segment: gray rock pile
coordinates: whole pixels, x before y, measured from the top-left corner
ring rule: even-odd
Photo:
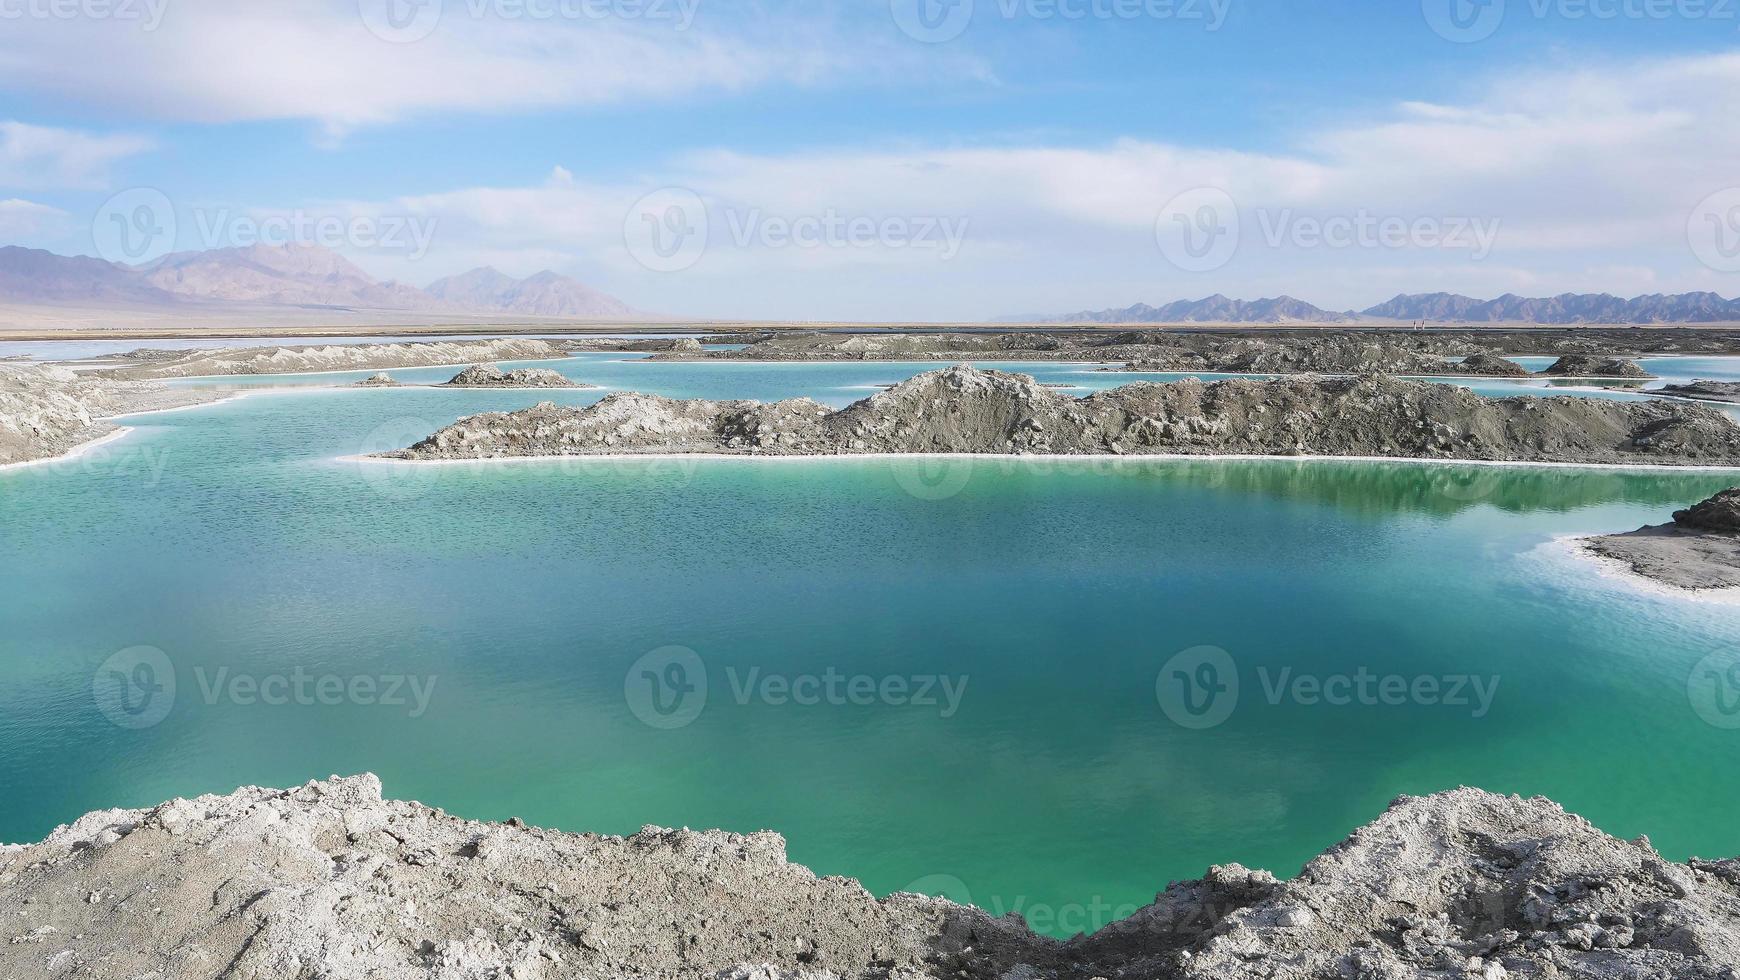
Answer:
[[[1690,384],[1680,385],[1666,385],[1658,391],[1663,394],[1692,399],[1731,403],[1740,403],[1740,383],[1705,380],[1697,380]]]
[[[504,372],[495,364],[480,364],[466,368],[446,383],[444,387],[487,388],[578,388],[590,387],[573,381],[553,369],[523,368]]]
[[[1274,380],[1139,382],[1077,400],[1024,376],[961,366],[918,376],[836,412],[807,398],[776,403],[687,401],[621,393],[584,408],[543,404],[521,412],[469,417],[390,457],[410,460],[651,453],[781,455],[917,454],[1310,455],[1596,463],[1740,464],[1740,424],[1715,408],[1671,401],[1625,402],[1572,397],[1491,399],[1456,386],[1373,376],[1350,378],[1291,377]]]
[[[1214,867],[1200,880],[1173,884],[1129,920],[1065,942],[1032,934],[1016,914],[999,919],[940,899],[901,894],[878,900],[849,878],[821,878],[787,861],[780,836],[647,828],[625,839],[466,821],[418,804],[383,799],[379,780],[367,775],[279,791],[253,787],[147,809],[94,811],[33,845],[0,848],[0,977],[370,979],[376,980],[591,977],[906,980],[957,978],[1223,980],[1550,978],[1731,980],[1740,957],[1740,862],[1668,863],[1645,840],[1617,841],[1547,800],[1504,797],[1467,789],[1427,798],[1400,798],[1384,815],[1311,863],[1291,882],[1234,865]]]
[[[1577,354],[1563,356],[1540,373],[1544,376],[1571,377],[1620,378],[1646,380],[1655,378],[1629,359]]]

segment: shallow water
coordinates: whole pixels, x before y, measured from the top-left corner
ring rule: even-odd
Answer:
[[[1740,854],[1740,778],[1726,762],[1740,743],[1717,664],[1740,645],[1740,608],[1648,594],[1555,552],[1555,536],[1637,527],[1739,480],[1740,475],[1287,461],[593,461],[474,467],[380,467],[337,458],[406,443],[463,414],[604,394],[414,390],[258,392],[232,403],[133,419],[134,434],[74,462],[0,473],[0,840],[32,840],[86,810],[372,769],[393,793],[469,816],[620,833],[650,823],[784,832],[793,859],[889,890],[943,892],[1061,933],[1099,926],[1213,863],[1237,861],[1286,873],[1379,812],[1392,796],[1464,785],[1551,796],[1622,837],[1645,833],[1670,856]],[[852,400],[934,364],[658,364],[596,354],[558,365],[593,383],[689,396]],[[1068,365],[1007,366],[1097,388],[1132,380]],[[1345,686],[1371,685],[1373,703],[1323,703]],[[290,703],[266,704],[250,685],[280,681]],[[1408,689],[1398,704],[1374,696],[1388,676]],[[445,381],[447,368],[394,374]]]

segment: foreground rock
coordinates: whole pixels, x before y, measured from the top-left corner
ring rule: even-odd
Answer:
[[[0,848],[0,975],[11,977],[182,978],[520,978],[942,978],[1288,980],[1325,977],[1418,978],[1730,978],[1740,952],[1740,862],[1668,863],[1644,841],[1620,842],[1551,803],[1465,789],[1428,798],[1400,798],[1384,815],[1305,867],[1294,882],[1234,865],[1212,867],[1201,880],[1173,884],[1127,921],[1067,942],[1033,935],[1014,914],[999,920],[943,900],[903,894],[878,900],[849,878],[821,878],[787,861],[782,837],[650,828],[624,839],[464,821],[418,804],[383,799],[378,779],[365,775],[283,791],[253,788],[140,810],[92,812],[35,845]]]
[[[1698,380],[1690,384],[1680,385],[1666,385],[1657,393],[1691,399],[1740,404],[1740,383]]]
[[[469,367],[444,384],[443,387],[482,388],[533,388],[572,389],[593,387],[575,382],[551,369],[525,368],[504,372],[495,364],[482,364]]]
[[[1568,355],[1561,358],[1552,365],[1540,372],[1542,376],[1563,377],[1617,378],[1647,380],[1655,377],[1630,360],[1586,355]]]
[[[153,379],[216,376],[286,374],[352,370],[378,370],[520,360],[541,360],[568,356],[568,344],[534,339],[496,339],[474,341],[241,348],[174,352],[172,356],[148,355],[132,359],[139,362],[107,372],[109,376],[133,379]]]
[[[162,385],[82,376],[54,366],[0,365],[0,465],[53,458],[116,431],[121,426],[110,420],[113,416],[200,404],[221,398],[223,394],[208,390],[172,389]]]
[[[1716,408],[1671,401],[1625,402],[1572,397],[1487,399],[1458,386],[1380,377],[1135,383],[1078,400],[1040,385],[1032,377],[960,367],[923,374],[837,412],[805,398],[771,404],[743,401],[683,401],[638,394],[616,394],[585,408],[544,404],[512,414],[492,413],[465,418],[391,458],[418,460],[653,453],[767,455],[918,454],[1316,455],[1558,462],[1740,465],[1740,424]]]
[[[1631,533],[1590,538],[1584,544],[1594,554],[1625,563],[1637,574],[1658,583],[1689,590],[1740,588],[1740,487],[1723,492],[1691,508],[1675,513],[1672,524],[1645,527]]]

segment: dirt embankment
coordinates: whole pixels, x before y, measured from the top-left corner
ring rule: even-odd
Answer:
[[[133,363],[101,372],[105,376],[129,379],[162,379],[192,377],[264,375],[361,370],[379,370],[489,362],[561,358],[569,355],[567,343],[532,339],[495,339],[468,341],[243,348],[185,351],[137,351],[125,357]]]
[[[1308,864],[1292,882],[1230,863],[1171,887],[1125,922],[1066,942],[1034,935],[1016,914],[999,919],[940,899],[901,894],[878,900],[849,878],[821,878],[787,861],[781,836],[647,828],[627,839],[466,821],[418,804],[384,799],[378,779],[365,775],[282,791],[252,788],[140,810],[94,811],[37,844],[0,848],[0,976],[192,980],[198,978],[469,980],[480,977],[821,980],[825,978],[1279,980],[1331,977],[1410,978],[1729,978],[1740,957],[1740,861],[1668,863],[1643,840],[1618,841],[1551,803],[1465,789],[1428,798],[1400,798],[1380,818]]]
[[[173,389],[157,384],[81,376],[58,366],[0,365],[0,466],[57,457],[114,432],[120,427],[109,418],[119,415],[199,404],[220,399],[224,394],[209,390]]]
[[[1460,387],[1384,377],[1141,382],[1077,399],[1041,386],[1030,377],[963,366],[923,374],[838,411],[804,398],[769,404],[743,401],[685,401],[638,394],[616,394],[586,408],[544,404],[512,414],[492,413],[469,417],[390,457],[413,460],[664,453],[759,455],[946,454],[1281,455],[1356,456],[1544,462],[1740,465],[1740,425],[1719,410],[1679,401],[1625,402],[1573,397],[1487,399]]]
[[[1590,538],[1584,544],[1593,554],[1624,563],[1635,573],[1654,582],[1685,590],[1740,589],[1740,488],[1732,488],[1684,511],[1675,512],[1671,524],[1644,527],[1629,533]]]

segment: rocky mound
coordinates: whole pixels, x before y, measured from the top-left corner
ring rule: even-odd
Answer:
[[[383,344],[338,344],[321,346],[238,348],[178,352],[175,357],[141,357],[138,364],[114,370],[115,378],[154,379],[213,376],[285,374],[353,370],[376,370],[518,360],[540,360],[567,356],[566,346],[546,340],[518,339]]]
[[[879,901],[850,879],[819,877],[787,861],[782,837],[651,828],[624,839],[465,821],[422,805],[383,799],[378,779],[364,775],[281,791],[255,788],[141,809],[92,812],[38,844],[0,848],[0,976],[213,978],[217,977],[550,980],[579,976],[655,978],[1001,978],[1084,980],[1093,977],[1301,980],[1305,978],[1729,978],[1740,957],[1740,865],[1733,861],[1670,864],[1643,841],[1617,841],[1551,803],[1468,790],[1396,801],[1386,814],[1310,864],[1291,883],[1234,865],[1212,867],[1201,880],[1173,884],[1127,921],[1065,943],[1032,934],[1016,914],[1000,919],[938,899],[899,894]]]
[[[1561,357],[1552,365],[1539,373],[1543,376],[1617,378],[1646,380],[1655,378],[1629,359],[1611,358],[1582,354],[1573,354]]]
[[[1730,488],[1703,502],[1674,514],[1675,523],[1682,528],[1695,531],[1732,534],[1740,534],[1740,488]]]
[[[399,383],[387,373],[377,373],[365,379],[355,382],[351,387],[367,388],[400,387]]]
[[[0,365],[0,465],[56,457],[116,430],[117,426],[108,419],[116,415],[192,405],[214,400],[222,395],[209,390],[173,389],[161,385],[83,376],[62,368],[45,365]]]
[[[1031,377],[960,366],[919,376],[836,412],[807,398],[779,403],[683,401],[633,394],[617,394],[584,408],[546,404],[511,414],[491,413],[463,419],[392,457],[412,460],[649,453],[828,455],[876,453],[1302,455],[1622,463],[1627,462],[1740,464],[1740,424],[1716,409],[1676,402],[1623,402],[1572,397],[1487,399],[1460,387],[1377,376],[1132,384],[1078,400],[1040,385]]]
[[[482,364],[468,367],[442,386],[447,387],[482,388],[585,388],[590,386],[577,383],[551,369],[523,368],[504,372],[495,364]]]
[[[1675,588],[1695,590],[1740,588],[1740,488],[1728,489],[1695,506],[1675,513],[1673,524],[1647,526],[1629,533],[1589,538],[1583,544],[1593,554],[1623,563],[1639,576]]]
[[[1698,380],[1689,385],[1667,385],[1660,389],[1659,393],[1686,398],[1731,403],[1740,403],[1740,383]]]
[[[1452,367],[1453,373],[1476,376],[1525,378],[1533,376],[1528,370],[1519,364],[1493,354],[1483,352],[1472,355]]]

